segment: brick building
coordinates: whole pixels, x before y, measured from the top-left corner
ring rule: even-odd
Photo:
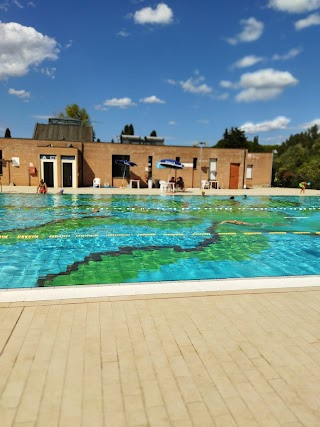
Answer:
[[[97,177],[101,179],[101,184],[118,187],[122,186],[122,178],[125,171],[125,185],[132,179],[140,180],[141,187],[146,187],[150,178],[155,185],[160,180],[168,180],[168,176],[183,176],[186,188],[200,188],[200,180],[218,180],[220,188],[237,189],[255,187],[270,187],[272,164],[272,153],[250,153],[245,149],[224,149],[204,147],[176,146],[167,146],[163,144],[162,139],[158,138],[160,143],[148,137],[132,141],[124,139],[122,143],[105,143],[82,140],[93,135],[87,128],[84,134],[79,135],[80,130],[73,124],[60,124],[36,125],[34,139],[0,138],[0,177],[3,185],[37,186],[40,178],[44,178],[47,183],[48,187],[87,187],[92,186],[93,179]],[[175,171],[162,168],[157,164],[160,160],[169,158],[177,160],[184,164],[184,169]],[[137,166],[125,169],[114,162],[121,159],[133,161]],[[63,137],[59,139],[49,139],[54,138],[63,133]],[[76,135],[80,140],[76,141],[72,138]]]

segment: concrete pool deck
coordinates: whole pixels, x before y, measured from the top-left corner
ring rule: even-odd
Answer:
[[[28,289],[4,290],[0,292],[0,412],[1,427],[58,426],[111,426],[229,427],[272,426],[320,426],[320,276],[291,277],[183,282],[167,282],[135,285],[67,287],[63,289]],[[299,195],[299,189],[257,189],[253,190],[206,190],[206,194],[233,195]],[[159,194],[159,190],[95,189],[79,189],[78,193],[96,194]],[[306,195],[320,196],[319,190],[307,190]],[[10,192],[27,192],[18,187],[10,187]],[[200,190],[193,189],[191,195],[201,195]]]

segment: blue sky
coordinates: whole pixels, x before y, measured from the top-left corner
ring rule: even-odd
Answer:
[[[43,2],[36,0],[0,0],[0,136],[9,127],[12,137],[31,138],[35,123],[47,123],[47,119],[64,110],[67,104],[75,103],[88,110],[97,136],[102,141],[116,140],[125,124],[133,124],[136,135],[147,136],[154,129],[167,145],[192,145],[198,141],[205,141],[210,145],[216,144],[226,128],[237,127],[243,129],[250,140],[257,135],[261,144],[279,144],[290,135],[304,131],[314,124],[320,125],[319,96],[320,78],[319,32],[320,28],[320,0],[226,0],[222,1],[202,0],[166,0],[162,2],[143,0],[113,0],[85,2],[65,1]]]

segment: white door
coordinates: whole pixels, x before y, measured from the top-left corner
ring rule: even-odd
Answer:
[[[213,181],[217,179],[217,159],[210,159],[209,174],[209,181]]]

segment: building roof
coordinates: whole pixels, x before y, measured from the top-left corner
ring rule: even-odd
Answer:
[[[122,134],[121,137],[121,141],[125,143],[136,144],[156,145],[164,145],[164,138],[159,137],[147,136],[143,137],[134,135],[126,135]]]
[[[76,142],[93,142],[93,126],[80,126],[75,123],[73,124],[42,124],[36,123],[34,130],[33,139],[40,140],[52,140],[56,141],[60,140]]]

